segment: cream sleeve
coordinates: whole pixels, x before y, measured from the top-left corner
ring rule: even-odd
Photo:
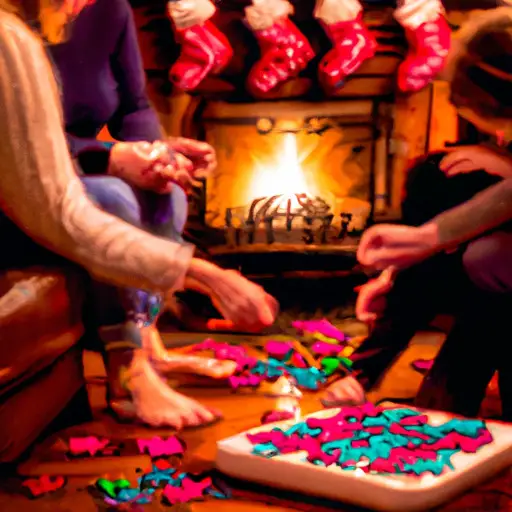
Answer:
[[[0,207],[19,227],[40,244],[82,266],[95,277],[112,282],[156,291],[173,289],[181,286],[193,253],[193,247],[172,242],[152,236],[98,209],[88,198],[77,174],[67,148],[57,87],[50,65],[40,41],[17,17],[0,10]]]
[[[442,213],[429,222],[437,224],[440,244],[444,247],[451,247],[473,239],[488,231],[498,227],[512,219],[512,178],[508,178],[496,184],[477,194],[471,199],[460,205]]]

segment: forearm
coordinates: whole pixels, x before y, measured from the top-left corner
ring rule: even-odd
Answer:
[[[437,246],[439,250],[453,247],[472,239],[512,219],[512,178],[503,180],[499,183],[488,188],[461,205],[439,215],[420,229],[436,230],[438,242]]]

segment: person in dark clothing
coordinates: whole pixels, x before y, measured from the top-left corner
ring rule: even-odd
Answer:
[[[506,151],[479,146],[458,149],[447,154],[430,155],[422,159],[412,168],[408,178],[403,213],[408,226],[379,225],[369,229],[363,237],[358,254],[360,263],[384,271],[379,277],[365,285],[358,299],[358,316],[365,321],[374,322],[370,335],[353,355],[355,376],[343,379],[332,385],[326,397],[329,402],[363,402],[366,389],[374,385],[419,328],[433,318],[441,309],[454,312],[456,322],[415,400],[417,405],[473,416],[477,414],[487,386],[494,372],[498,370],[504,420],[512,421],[512,370],[501,339],[508,329],[505,322],[512,307],[512,214],[512,159]],[[482,16],[463,31],[451,63],[452,101],[487,130],[506,131],[511,119],[498,98],[503,90],[512,91],[512,77],[507,75],[512,44],[512,9],[503,8]]]

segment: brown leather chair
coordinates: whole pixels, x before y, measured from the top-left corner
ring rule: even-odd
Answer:
[[[83,299],[81,290],[82,284],[79,274],[72,271],[35,268],[0,272],[0,463],[9,463],[16,460],[78,395],[84,397],[85,384],[83,375],[82,354],[79,342],[83,335],[82,312]]]

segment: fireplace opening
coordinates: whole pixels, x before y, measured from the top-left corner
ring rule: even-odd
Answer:
[[[295,134],[287,133],[283,136],[283,143],[274,165],[260,165],[254,170],[252,180],[246,191],[246,205],[226,209],[225,222],[227,244],[232,247],[248,244],[303,243],[307,245],[333,243],[343,240],[347,234],[352,214],[344,212],[340,213],[340,222],[333,225],[335,216],[333,208],[334,199],[329,191],[325,191],[325,198],[321,196],[316,183],[308,183],[301,167]]]
[[[277,251],[300,252],[356,251],[358,238],[369,222],[375,209],[375,195],[385,202],[387,190],[374,191],[375,183],[382,187],[387,185],[387,146],[390,134],[385,128],[393,123],[383,123],[378,106],[373,101],[360,100],[351,102],[329,102],[310,104],[305,102],[264,104],[230,104],[213,101],[206,105],[201,120],[206,140],[217,149],[218,168],[207,181],[204,194],[204,222],[209,228],[223,232],[223,243],[210,248],[212,254]]]

